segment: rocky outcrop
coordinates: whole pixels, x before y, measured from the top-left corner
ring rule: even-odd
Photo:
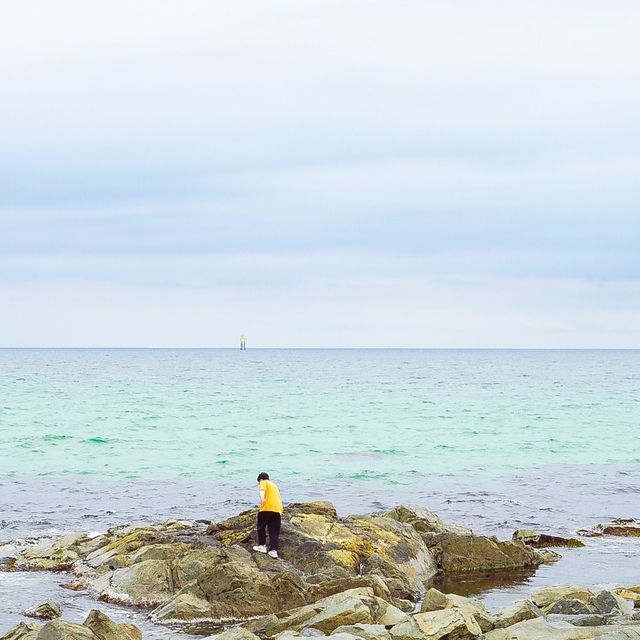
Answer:
[[[542,533],[529,529],[518,529],[513,534],[512,539],[515,541],[520,541],[529,546],[535,548],[558,547],[569,547],[576,548],[585,546],[584,542],[576,538],[569,538]]]
[[[339,518],[331,504],[326,502],[291,504],[284,513],[281,535],[281,558],[300,572],[317,580],[348,578],[372,574],[382,576],[394,597],[415,600],[423,589],[422,583],[438,571],[432,557],[419,535],[412,526],[382,514]],[[207,533],[225,545],[253,544],[256,510],[250,510],[233,518],[211,526]]]
[[[46,620],[52,620],[61,616],[62,612],[59,605],[51,600],[48,600],[23,612],[25,616]]]
[[[640,537],[640,520],[632,519],[615,519],[608,523],[602,523],[597,525],[592,529],[580,529],[577,533],[583,536],[600,536],[607,535],[627,537]]]
[[[8,566],[14,570],[70,570],[75,574],[74,589],[85,588],[108,602],[152,609],[151,618],[158,622],[185,622],[204,619],[223,622],[236,621],[297,609],[337,594],[360,588],[370,589],[375,597],[403,611],[411,611],[424,592],[426,583],[438,573],[464,573],[537,567],[543,560],[539,553],[520,542],[502,542],[493,537],[475,536],[470,529],[445,523],[435,514],[421,507],[400,506],[381,513],[340,518],[330,502],[289,504],[283,517],[279,560],[251,551],[255,540],[256,509],[247,510],[231,518],[208,526],[193,522],[169,521],[158,526],[117,527],[93,538],[85,535],[66,536],[29,545]]]

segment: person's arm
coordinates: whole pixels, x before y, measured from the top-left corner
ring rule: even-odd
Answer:
[[[261,482],[259,486],[260,502],[260,506],[264,506],[266,499],[266,494],[264,486],[263,482],[262,484]]]

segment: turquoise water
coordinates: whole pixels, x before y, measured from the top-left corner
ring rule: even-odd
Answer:
[[[391,484],[413,483],[419,478],[450,473],[492,474],[552,463],[627,465],[640,463],[640,439],[636,438],[640,421],[640,351],[327,350],[11,350],[0,350],[0,450],[3,476],[19,477],[83,475],[113,479],[191,478],[242,484],[252,481],[258,469],[267,468],[280,477],[308,482],[379,480]]]

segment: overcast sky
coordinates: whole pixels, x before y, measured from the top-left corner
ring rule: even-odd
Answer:
[[[629,1],[275,0],[46,1],[8,2],[0,26],[0,346],[236,346],[240,332],[247,333],[249,346],[640,347],[640,3]]]

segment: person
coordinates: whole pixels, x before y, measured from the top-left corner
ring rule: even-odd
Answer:
[[[273,558],[278,558],[278,546],[281,523],[281,515],[283,512],[283,506],[280,493],[276,484],[270,480],[268,473],[262,472],[257,476],[257,481],[259,485],[260,503],[257,519],[257,532],[258,544],[252,547],[255,552],[266,553]],[[269,539],[269,548],[267,548],[266,541],[266,529],[268,529]]]

